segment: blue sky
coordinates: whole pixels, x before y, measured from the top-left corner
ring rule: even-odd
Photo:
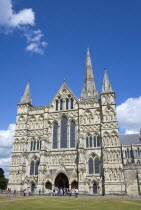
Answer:
[[[141,72],[141,1],[139,0],[86,0],[41,0],[0,0],[0,70],[1,71],[0,84],[1,101],[0,106],[0,130],[7,132],[8,126],[15,123],[17,104],[20,100],[28,80],[31,80],[31,93],[34,106],[40,106],[49,104],[60,87],[65,76],[68,85],[78,98],[79,98],[83,85],[84,79],[86,56],[86,50],[89,46],[92,61],[97,89],[101,92],[103,79],[104,67],[106,67],[113,89],[116,93],[116,100],[118,107],[120,125],[122,130],[139,130],[141,113],[140,109],[141,101],[140,82]],[[11,22],[7,22],[6,16],[9,12],[8,5],[12,5]],[[20,19],[20,13],[24,9],[24,20]],[[35,42],[36,35],[41,38]],[[37,45],[32,49],[34,41]],[[131,118],[132,124],[129,123],[129,118]],[[129,115],[135,113],[133,117]],[[138,118],[135,123],[136,115]],[[14,14],[19,14],[18,16],[14,16]],[[5,9],[5,13],[1,13]]]
[[[138,97],[140,94],[141,48],[141,1],[137,0],[133,1],[93,0],[73,0],[69,1],[63,0],[58,1],[54,0],[50,1],[46,0],[39,1],[39,0],[24,0],[13,1],[13,8],[15,12],[27,8],[32,8],[35,14],[36,21],[36,25],[31,28],[42,30],[45,39],[48,44],[43,55],[32,53],[25,51],[26,44],[26,40],[22,33],[17,28],[9,34],[0,33],[0,41],[1,83],[0,81],[1,97],[0,110],[3,110],[0,119],[0,125],[1,129],[6,129],[9,123],[15,123],[16,104],[20,99],[25,87],[27,80],[31,80],[31,92],[33,100],[33,105],[37,106],[41,105],[45,105],[49,103],[62,83],[63,78],[66,77],[67,83],[77,96],[79,97],[83,85],[84,77],[86,49],[89,45],[97,88],[100,93],[103,76],[103,68],[106,67],[114,90],[116,91],[117,101],[117,106],[130,97]]]

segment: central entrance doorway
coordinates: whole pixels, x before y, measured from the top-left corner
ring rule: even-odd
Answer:
[[[56,177],[55,182],[55,187],[60,188],[69,188],[69,182],[67,176],[63,173],[61,173]]]
[[[35,184],[33,183],[31,183],[31,193],[34,193],[35,191]]]

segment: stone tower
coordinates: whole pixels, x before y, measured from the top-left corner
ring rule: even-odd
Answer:
[[[113,193],[117,193],[121,190],[121,186],[124,185],[123,180],[124,182],[123,177],[124,177],[122,173],[123,172],[122,168],[121,151],[118,133],[118,125],[116,113],[115,94],[115,93],[112,89],[106,70],[105,68],[104,71],[104,76],[102,88],[102,93],[100,94],[101,98],[101,107],[102,115],[101,128],[102,148],[102,156],[101,154],[103,164],[104,180],[104,190],[103,188],[105,194]]]

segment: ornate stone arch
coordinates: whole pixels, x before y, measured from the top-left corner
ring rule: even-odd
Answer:
[[[115,116],[116,114],[113,108],[114,107],[112,107],[109,105],[107,105],[104,111],[104,117],[105,121],[110,121],[115,120]]]
[[[83,115],[83,120],[84,124],[91,124],[93,120],[93,116],[92,112],[88,109],[86,109]]]

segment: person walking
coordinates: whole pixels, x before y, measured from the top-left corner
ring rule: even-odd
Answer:
[[[78,189],[76,187],[75,192],[75,198],[79,197],[78,196]]]

